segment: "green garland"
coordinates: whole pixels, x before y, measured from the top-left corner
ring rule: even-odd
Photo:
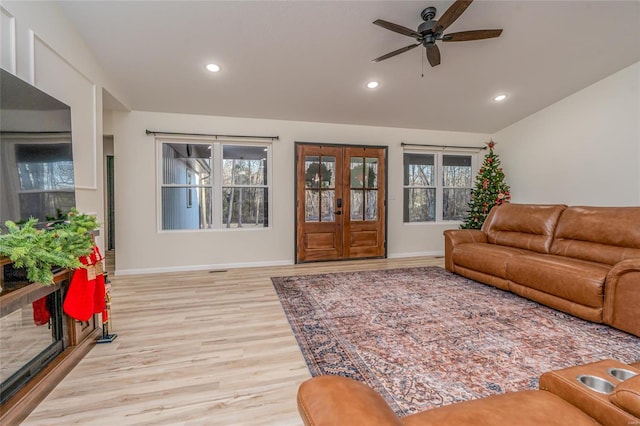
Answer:
[[[95,216],[78,213],[77,209],[72,209],[68,214],[66,220],[56,224],[46,229],[36,229],[37,219],[32,218],[20,225],[10,221],[5,222],[8,232],[0,235],[0,254],[8,257],[17,268],[26,268],[28,281],[46,284],[53,284],[53,278],[52,267],[58,267],[74,269],[84,267],[78,257],[90,254],[93,244],[90,232],[98,228]]]

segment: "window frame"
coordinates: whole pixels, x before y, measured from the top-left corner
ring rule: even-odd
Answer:
[[[273,216],[272,212],[273,184],[272,172],[273,168],[272,151],[274,145],[270,142],[258,142],[254,140],[231,140],[215,138],[190,138],[186,137],[174,138],[165,136],[156,138],[156,228],[158,233],[241,231],[252,231],[269,230],[272,226]],[[267,226],[237,227],[226,228],[223,219],[223,203],[222,198],[225,186],[223,180],[223,146],[259,147],[266,149],[267,168],[265,185],[231,185],[235,188],[267,188],[267,212],[268,222]],[[211,222],[208,227],[196,229],[191,228],[179,229],[163,229],[163,208],[162,193],[163,189],[172,187],[186,188],[211,188]],[[212,173],[209,184],[164,184],[163,179],[163,144],[195,144],[208,145],[212,148],[210,157]]]
[[[8,167],[6,173],[2,177],[8,181],[1,183],[14,191],[15,198],[10,198],[6,208],[10,216],[15,215],[15,221],[27,219],[29,215],[23,203],[24,197],[35,196],[47,197],[52,195],[56,200],[55,209],[49,211],[45,208],[39,212],[43,215],[39,218],[44,221],[44,216],[53,216],[57,214],[56,209],[66,212],[69,208],[77,206],[76,190],[79,188],[76,183],[76,176],[73,158],[73,145],[71,132],[65,132],[57,133],[53,132],[31,133],[25,134],[8,131],[2,136],[3,142],[0,156],[7,156],[4,164],[16,167]],[[46,165],[47,168],[62,161],[67,162],[68,170],[71,174],[71,182],[69,186],[49,189],[43,188],[37,188],[23,189],[20,168],[22,164],[31,164]],[[68,145],[71,156],[68,160],[50,161],[21,161],[17,158],[16,149],[22,145],[26,146],[47,145]],[[70,203],[58,202],[60,194],[64,198],[69,197]],[[57,175],[52,169],[48,171],[53,175]]]
[[[471,178],[469,191],[472,191],[474,187],[474,178],[477,172],[478,157],[479,152],[470,150],[458,149],[444,149],[440,150],[413,148],[403,150],[402,161],[402,169],[403,173],[402,186],[402,190],[403,198],[402,202],[403,216],[403,224],[407,225],[426,224],[455,224],[462,223],[462,220],[443,220],[444,188],[461,188],[459,187],[445,187],[444,182],[444,171],[443,158],[445,155],[450,156],[462,156],[471,158]],[[405,195],[405,190],[412,188],[435,188],[435,217],[433,221],[405,221],[404,216],[404,211],[408,201]],[[434,176],[435,185],[429,186],[413,186],[404,184],[404,166],[405,154],[418,155],[434,155]]]

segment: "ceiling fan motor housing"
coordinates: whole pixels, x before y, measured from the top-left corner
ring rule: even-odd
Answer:
[[[424,35],[426,33],[432,31],[433,28],[436,22],[437,21],[430,20],[424,22],[420,24],[417,30],[417,32]]]

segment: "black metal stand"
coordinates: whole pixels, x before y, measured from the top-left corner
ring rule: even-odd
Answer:
[[[108,331],[108,321],[107,323],[103,323],[103,328],[102,326],[103,331],[102,336],[101,338],[97,339],[96,343],[109,343],[113,341],[117,336],[117,334],[113,333],[109,334]]]
[[[110,288],[110,283],[107,272],[104,273],[105,283],[105,301],[106,303],[105,310],[103,313],[102,336],[98,339],[97,339],[96,343],[109,343],[113,341],[118,335],[114,333],[109,333],[109,325],[111,313],[110,310],[111,305]],[[107,318],[105,321],[105,317]]]

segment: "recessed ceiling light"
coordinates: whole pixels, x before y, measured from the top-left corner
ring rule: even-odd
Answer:
[[[222,69],[221,68],[219,65],[212,63],[206,65],[206,69],[211,72],[218,72]]]
[[[369,81],[366,86],[370,89],[374,89],[378,87],[379,86],[379,82],[375,81]]]
[[[507,97],[507,95],[503,94],[502,94],[495,96],[493,99],[494,101],[499,102],[504,101]]]

